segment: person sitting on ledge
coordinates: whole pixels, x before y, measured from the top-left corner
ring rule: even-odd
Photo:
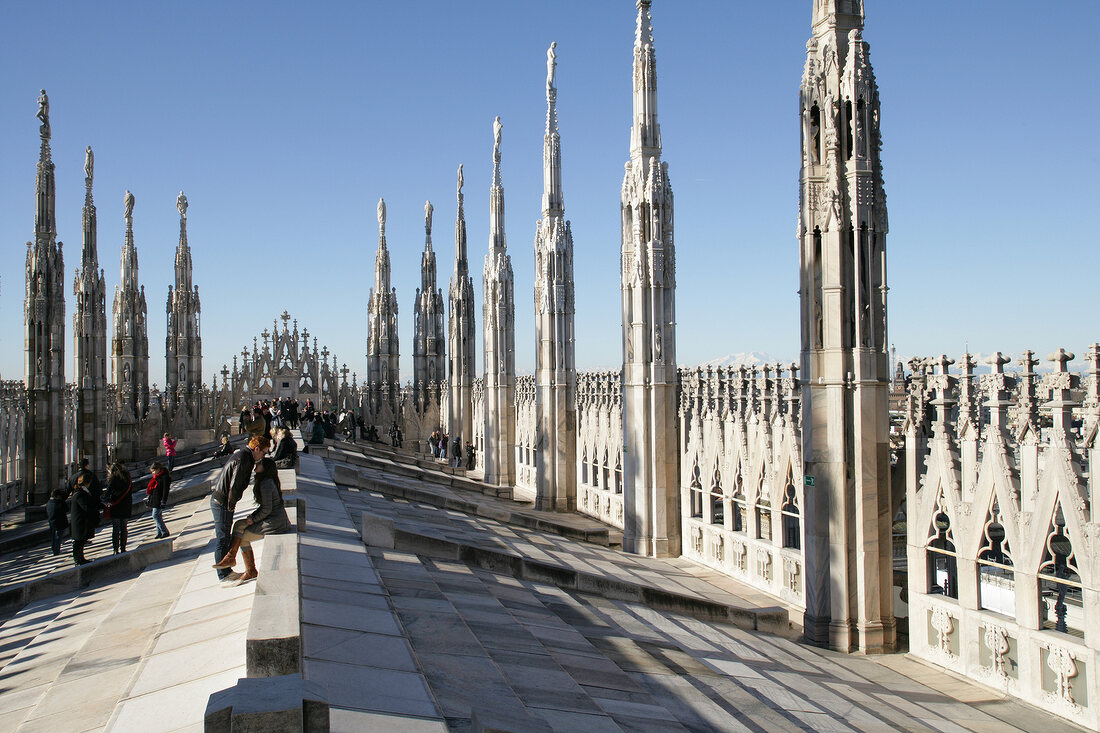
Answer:
[[[219,569],[233,569],[239,548],[243,556],[245,571],[236,583],[240,584],[255,579],[258,575],[251,543],[268,534],[278,534],[288,532],[291,528],[289,518],[286,512],[275,462],[268,456],[257,462],[255,472],[254,497],[258,507],[251,515],[235,522],[232,531],[232,541],[226,555],[212,567]]]
[[[230,455],[233,451],[229,439],[229,435],[222,435],[221,442],[218,448],[213,455],[216,457],[222,457]]]
[[[296,441],[291,437],[289,429],[284,427],[276,430],[276,444],[272,458],[277,468],[282,469],[290,469],[295,467],[297,460],[297,448]]]

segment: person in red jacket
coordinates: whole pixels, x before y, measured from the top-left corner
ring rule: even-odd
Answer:
[[[172,438],[169,433],[165,432],[162,441],[164,447],[167,466],[167,470],[170,475],[174,468],[174,460],[177,454],[176,451],[176,446],[178,441]]]
[[[167,505],[171,476],[164,466],[157,461],[150,465],[151,476],[146,490],[148,503],[157,529],[156,539],[168,537],[170,533],[163,519],[163,510]]]

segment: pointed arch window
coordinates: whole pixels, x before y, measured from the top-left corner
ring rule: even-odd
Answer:
[[[788,471],[786,484],[784,490],[784,500],[781,509],[783,548],[801,549],[800,510],[796,490],[792,481],[790,471]]]
[[[691,480],[689,488],[689,500],[691,517],[696,518],[701,518],[703,502],[699,468],[697,465],[693,467]]]
[[[711,484],[710,493],[711,524],[718,525],[724,525],[726,516],[724,491],[722,487],[720,471],[716,468],[714,472],[713,479]]]
[[[619,494],[623,494],[623,476],[621,455],[617,454],[614,472],[615,483],[614,488],[615,493]]]
[[[581,483],[587,486],[589,478],[589,473],[587,447],[582,450],[581,465]]]
[[[761,540],[772,541],[772,512],[770,499],[767,494],[768,490],[766,486],[761,486],[760,493],[756,507],[756,537]]]
[[[1084,633],[1084,614],[1082,586],[1073,544],[1067,533],[1062,508],[1057,506],[1044,546],[1044,552],[1038,571],[1040,627],[1083,637]]]
[[[748,522],[748,514],[747,505],[744,493],[743,480],[739,469],[735,472],[734,485],[734,492],[732,497],[733,531],[738,532],[744,532]]]
[[[979,550],[977,562],[979,593],[978,603],[980,608],[1015,617],[1015,587],[1013,562],[1001,515],[996,500],[983,530],[982,544]]]
[[[958,599],[957,557],[950,519],[944,508],[941,500],[933,517],[930,534],[926,543],[928,582],[928,594],[943,596]]]

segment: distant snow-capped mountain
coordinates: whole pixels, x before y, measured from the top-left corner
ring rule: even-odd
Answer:
[[[744,352],[732,353],[703,362],[700,366],[723,367],[749,366],[754,365],[773,364],[779,361],[786,366],[791,361],[778,359],[768,353],[752,351],[750,352]]]

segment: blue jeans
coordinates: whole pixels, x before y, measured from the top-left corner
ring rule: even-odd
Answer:
[[[163,507],[155,507],[150,510],[156,526],[158,535],[166,536],[169,534],[168,529],[163,519]]]
[[[210,504],[214,527],[216,541],[215,545],[214,560],[216,565],[228,551],[231,541],[230,536],[231,524],[233,513],[212,498]],[[223,579],[232,573],[230,569],[217,569],[218,579]]]
[[[169,474],[171,474],[174,468],[175,456],[168,456],[166,461],[167,465],[166,467]]]
[[[51,539],[52,555],[60,555],[60,549],[65,532],[65,530],[51,530]]]

